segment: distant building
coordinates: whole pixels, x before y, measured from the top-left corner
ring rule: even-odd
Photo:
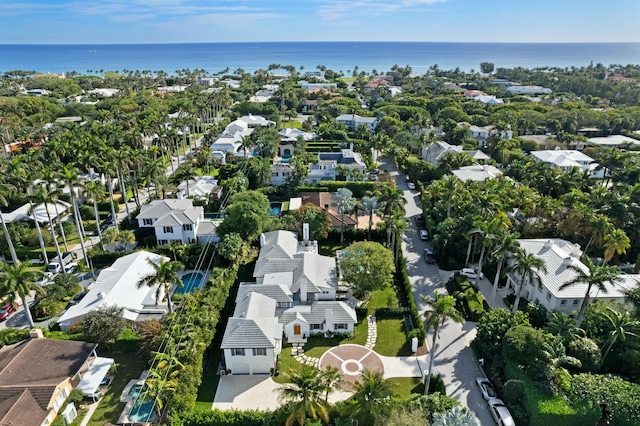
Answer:
[[[336,121],[345,125],[349,129],[354,130],[360,125],[365,125],[370,132],[375,132],[376,127],[378,123],[378,117],[366,117],[360,116],[356,114],[343,114],[337,117],[336,116]]]
[[[622,135],[611,135],[606,137],[596,137],[588,139],[588,143],[592,145],[604,146],[608,146],[620,148],[624,148],[629,147],[635,145],[640,145],[640,140],[629,137]]]
[[[550,165],[567,171],[574,167],[583,171],[587,169],[592,177],[602,179],[608,174],[608,170],[597,163],[590,157],[577,150],[566,150],[556,149],[554,150],[545,150],[531,151],[530,155],[537,161],[544,162]]]
[[[500,170],[495,167],[491,165],[486,164],[482,165],[474,164],[476,165],[464,166],[458,169],[452,171],[452,174],[462,181],[464,182],[471,181],[484,181],[498,177],[503,174]]]
[[[300,80],[299,82],[298,80],[298,85],[302,88],[309,91],[319,89],[323,89],[331,91],[333,91],[337,90],[337,84],[333,83],[325,83],[327,82],[319,83],[311,83],[304,80]]]
[[[551,89],[538,86],[529,85],[525,86],[517,85],[510,85],[506,90],[507,93],[514,94],[532,95],[533,94],[550,94],[554,92]]]

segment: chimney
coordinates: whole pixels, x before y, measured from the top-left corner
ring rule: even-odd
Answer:
[[[100,300],[104,299],[105,295],[105,293],[101,291],[99,292],[98,292],[97,296],[98,300]]]
[[[333,331],[334,326],[333,323],[333,310],[331,309],[326,309],[325,312],[325,332],[328,331]]]
[[[581,257],[582,253],[580,245],[576,243],[575,242],[571,251],[571,255],[578,259]]]
[[[33,339],[44,338],[43,331],[40,329],[34,328],[29,331],[29,337]]]
[[[260,236],[260,247],[263,247],[264,246],[266,241],[265,236],[266,235],[262,234]]]
[[[306,245],[304,246],[308,245],[309,241],[309,223],[303,223],[303,243]]]
[[[300,290],[300,299],[301,303],[306,303],[307,301],[307,278],[303,276],[299,278]]]

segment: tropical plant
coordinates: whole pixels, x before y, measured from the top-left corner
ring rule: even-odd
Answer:
[[[446,411],[435,413],[432,420],[431,426],[478,426],[476,419],[467,409],[459,406],[456,406]]]
[[[517,311],[520,299],[523,295],[526,284],[533,285],[534,279],[539,277],[539,273],[546,273],[546,266],[543,260],[537,257],[521,248],[515,251],[513,258],[514,264],[512,268],[521,278],[512,310],[512,314]]]
[[[620,312],[608,307],[606,311],[603,315],[604,318],[612,328],[607,339],[607,344],[602,357],[602,362],[603,362],[611,350],[614,344],[619,341],[624,342],[628,336],[638,337],[640,332],[640,321],[633,319],[627,311]]]
[[[185,268],[182,263],[173,261],[167,261],[162,257],[158,262],[151,259],[147,259],[148,264],[152,266],[153,272],[149,273],[138,280],[135,287],[140,288],[145,286],[150,287],[157,286],[155,297],[158,305],[163,295],[167,298],[167,306],[170,313],[173,312],[170,293],[172,284],[181,288],[183,284],[177,272]]]
[[[284,374],[288,376],[289,382],[278,389],[280,400],[291,403],[291,412],[287,418],[285,426],[292,426],[296,421],[300,425],[304,425],[307,418],[315,419],[320,418],[324,423],[329,424],[328,405],[324,398],[326,390],[326,382],[323,381],[322,374],[319,370],[307,365],[303,365],[299,370],[294,371],[292,370]]]
[[[8,299],[9,303],[14,304],[16,296],[20,298],[30,327],[34,327],[33,319],[26,299],[33,290],[38,294],[44,294],[43,289],[35,284],[35,273],[30,270],[31,262],[27,262],[17,263],[10,265],[6,263],[0,263],[0,294],[6,294]]]
[[[435,355],[439,329],[449,319],[459,323],[463,323],[465,318],[455,309],[455,299],[451,296],[444,296],[436,292],[434,297],[427,297],[421,296],[421,298],[427,305],[427,310],[425,313],[425,328],[427,332],[431,329],[433,330],[432,343],[429,352],[429,366],[428,370],[429,374],[426,381],[424,394],[427,394],[428,392]]]
[[[391,411],[393,407],[391,399],[392,393],[391,385],[383,379],[382,371],[363,370],[362,375],[362,380],[357,381],[353,384],[355,391],[345,407],[344,412],[361,420],[363,424],[379,425]]]
[[[612,259],[615,254],[621,254],[626,253],[626,251],[630,246],[630,240],[629,238],[622,229],[613,229],[609,234],[605,235],[603,242],[604,252],[604,259],[603,264],[607,263]]]
[[[332,197],[333,202],[332,205],[336,206],[338,212],[341,216],[341,225],[340,244],[342,245],[344,241],[344,214],[353,211],[355,204],[355,200],[352,195],[353,195],[352,191],[347,188],[339,188],[336,192]]]

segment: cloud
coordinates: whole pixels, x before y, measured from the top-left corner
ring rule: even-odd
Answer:
[[[425,6],[429,6],[434,4],[447,2],[449,0],[390,0],[386,1],[380,0],[360,0],[354,1],[332,0],[316,0],[320,5],[317,9],[317,14],[323,19],[328,21],[344,19],[354,14],[363,15],[377,15],[409,9],[418,9],[422,10]]]

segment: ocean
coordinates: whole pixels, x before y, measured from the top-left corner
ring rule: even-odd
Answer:
[[[481,62],[493,62],[497,68],[572,67],[588,66],[592,62],[605,64],[640,64],[640,43],[446,43],[422,42],[260,42],[243,43],[144,44],[112,45],[0,45],[0,71],[23,70],[56,73],[75,71],[81,74],[91,71],[96,74],[100,71],[143,70],[164,71],[170,74],[183,69],[202,69],[212,73],[228,68],[232,71],[241,68],[248,72],[266,68],[271,64],[291,65],[311,71],[321,64],[332,70],[347,73],[357,67],[362,71],[387,71],[395,64],[402,66],[410,65],[414,72],[423,73],[435,64],[441,69],[479,70]]]

